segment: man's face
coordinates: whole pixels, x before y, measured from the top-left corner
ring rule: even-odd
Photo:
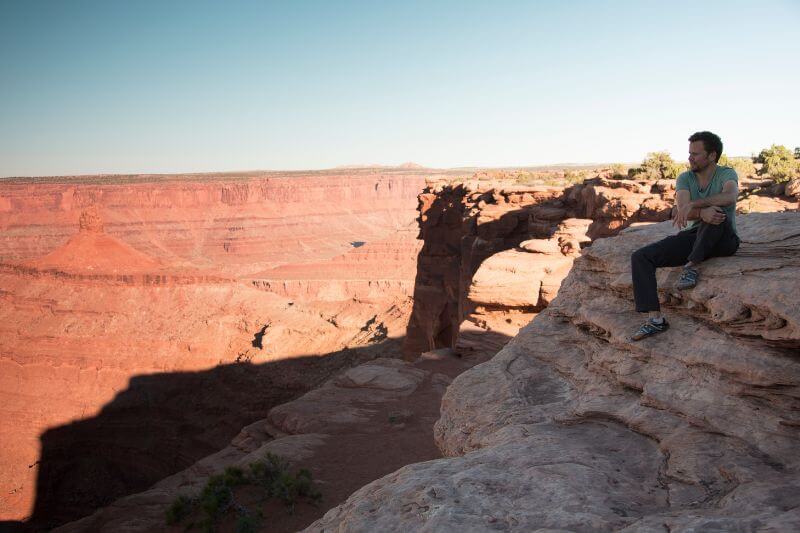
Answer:
[[[695,141],[690,143],[689,148],[689,158],[688,158],[690,169],[695,172],[700,172],[702,171],[715,161],[705,149],[704,143],[701,141]]]

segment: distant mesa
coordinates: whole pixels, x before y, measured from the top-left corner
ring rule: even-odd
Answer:
[[[126,243],[104,232],[104,223],[97,207],[91,206],[81,212],[79,223],[79,232],[71,237],[65,244],[42,257],[24,262],[23,265],[41,270],[57,270],[71,272],[106,274],[148,272],[162,268],[161,262],[135,249]]]
[[[374,163],[358,164],[349,164],[336,166],[334,169],[339,170],[349,170],[372,169],[395,169],[412,170],[427,169],[424,166],[413,162],[405,162],[398,165],[386,165]]]

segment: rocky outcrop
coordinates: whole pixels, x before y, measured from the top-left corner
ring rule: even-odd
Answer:
[[[502,182],[474,180],[454,183],[431,183],[420,196],[419,209],[420,238],[425,242],[419,255],[413,311],[404,350],[409,359],[424,351],[445,347],[465,347],[460,340],[465,319],[476,326],[513,335],[554,297],[573,260],[592,239],[611,235],[636,222],[666,220],[669,216],[674,187],[669,183],[611,179],[599,176],[569,188],[538,186],[528,187]]]
[[[800,213],[742,215],[737,221],[743,242],[736,256],[705,262],[699,286],[682,294],[670,288],[677,278],[677,269],[659,270],[660,293],[672,326],[665,334],[636,343],[628,339],[641,320],[633,310],[629,258],[634,250],[675,230],[668,223],[634,227],[617,237],[595,241],[575,263],[557,298],[493,359],[462,374],[449,386],[435,430],[439,448],[451,458],[411,465],[365,487],[308,529],[312,531],[349,530],[580,530],[584,531],[725,530],[797,530],[800,526],[800,465],[796,452],[800,436],[800,304],[795,296],[800,290]]]

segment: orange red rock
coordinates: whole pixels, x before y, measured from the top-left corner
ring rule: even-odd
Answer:
[[[85,177],[3,182],[0,186],[0,438],[4,444],[0,460],[0,515],[4,519],[29,517],[38,491],[39,516],[74,518],[92,509],[91,491],[101,498],[124,494],[125,484],[103,486],[108,480],[80,473],[80,455],[48,458],[46,476],[37,480],[41,450],[40,436],[96,416],[138,375],[204,371],[221,365],[260,364],[339,352],[401,337],[405,330],[414,275],[415,241],[394,235],[414,222],[416,197],[423,182],[417,171],[360,171],[286,175],[188,176],[109,178]],[[308,297],[301,300],[296,291],[260,286],[252,275],[288,263],[303,263],[293,276],[283,269],[283,280],[305,285]],[[225,431],[196,433],[192,452],[179,458],[184,466],[226,443],[241,428],[222,425]],[[126,443],[109,441],[104,448],[111,454],[115,446],[129,447],[132,457],[155,445],[137,441],[148,432],[131,432]],[[58,492],[63,475],[71,471],[69,485],[88,498],[81,503]],[[182,466],[166,461],[143,476],[152,482]],[[283,390],[304,390],[320,380],[311,370]],[[339,283],[337,289],[313,289],[312,274],[324,272],[323,281]],[[167,458],[178,443],[170,440],[158,444]],[[254,413],[231,416],[243,424]],[[128,396],[133,405],[143,405],[133,392]],[[368,243],[356,249],[353,242]]]

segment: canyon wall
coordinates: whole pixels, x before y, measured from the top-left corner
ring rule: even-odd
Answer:
[[[370,174],[304,175],[258,177],[169,176],[154,182],[145,179],[126,181],[119,178],[95,179],[64,178],[49,182],[22,180],[3,180],[0,184],[0,261],[20,261],[42,256],[63,244],[73,234],[81,212],[89,206],[96,206],[102,212],[106,232],[153,258],[172,264],[216,269],[233,275],[244,275],[287,263],[314,261],[346,252],[352,242],[367,242],[387,237],[395,230],[407,227],[415,218],[414,204],[425,178],[419,173],[375,173]]]
[[[406,328],[418,245],[410,231],[422,178],[414,173],[374,173],[231,177],[183,176],[106,180],[84,178],[4,181],[0,186],[0,439],[4,443],[0,464],[0,518],[17,520],[32,516],[37,527],[47,527],[88,514],[97,506],[147,486],[224,447],[241,428],[262,416],[270,407],[290,399],[361,359],[378,356],[366,348],[380,343],[390,357]],[[83,422],[101,417],[102,426]],[[192,398],[198,385],[207,390]]]

